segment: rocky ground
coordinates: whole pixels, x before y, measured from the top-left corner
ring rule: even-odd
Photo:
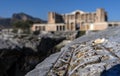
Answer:
[[[107,28],[109,29],[99,32],[95,33],[91,33],[83,36],[75,40],[71,43],[67,45],[61,49],[61,52],[57,53],[52,55],[46,59],[41,63],[37,65],[35,69],[26,74],[26,76],[120,76],[120,40],[120,27],[113,27],[111,28]]]
[[[75,38],[74,37],[76,33],[63,33],[66,35],[61,34],[61,32],[59,33],[53,33],[41,34],[37,36],[33,35],[23,35],[17,34],[19,35],[13,34],[5,34],[1,33],[0,38],[0,76],[23,76],[28,72],[33,69],[36,65],[45,59],[45,58],[54,53],[60,51],[61,47],[62,47],[66,44],[71,42],[71,40]],[[71,39],[69,38],[73,38]]]

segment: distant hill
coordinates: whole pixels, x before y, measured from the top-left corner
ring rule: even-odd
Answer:
[[[17,21],[25,21],[29,20],[34,22],[35,23],[45,23],[47,22],[39,18],[33,17],[27,14],[23,13],[16,13],[14,14],[13,14],[11,18],[6,18],[0,17],[0,27],[4,27],[7,28],[8,27],[12,27],[12,23],[13,23]]]
[[[11,19],[9,18],[0,18],[0,27],[11,27]]]

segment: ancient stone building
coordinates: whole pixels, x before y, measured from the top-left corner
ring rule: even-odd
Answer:
[[[86,12],[78,10],[75,11],[71,13],[61,14],[60,14],[53,12],[49,12],[48,15],[48,23],[46,24],[34,24],[32,28],[32,31],[37,31],[35,30],[44,31],[72,31],[79,30],[83,31],[90,30],[102,30],[106,29],[108,25],[107,20],[107,14],[105,10],[101,8],[98,9],[94,12]]]

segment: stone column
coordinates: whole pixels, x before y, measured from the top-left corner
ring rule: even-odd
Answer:
[[[60,31],[60,26],[58,26],[58,31]]]

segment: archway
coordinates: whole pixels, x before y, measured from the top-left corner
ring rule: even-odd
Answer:
[[[75,26],[76,31],[77,30],[80,30],[80,23],[77,23]]]
[[[80,12],[76,12],[75,17],[77,19],[81,18],[80,17]]]
[[[71,31],[75,30],[74,29],[74,23],[72,21],[71,26]]]

